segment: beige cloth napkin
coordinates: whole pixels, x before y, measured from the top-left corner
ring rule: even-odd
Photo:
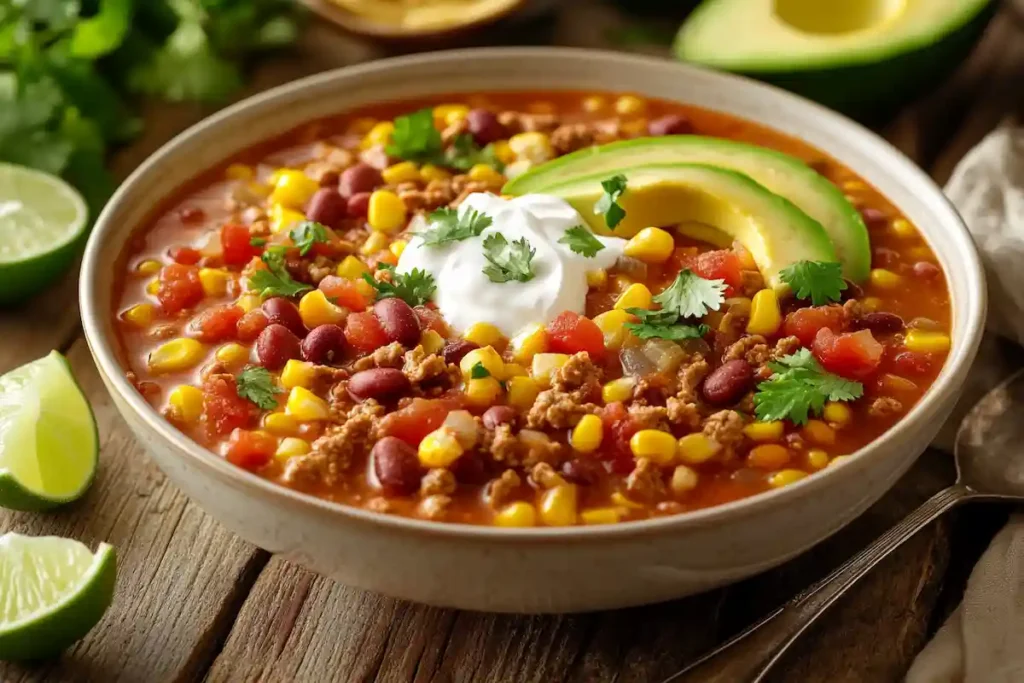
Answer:
[[[906,678],[906,683],[1024,683],[1024,515],[1015,515],[994,539],[973,570],[960,605],[915,660]],[[1004,126],[991,133],[960,162],[945,190],[960,211],[972,233],[985,261],[990,295],[988,329],[1024,345],[1024,167],[1024,128]],[[981,367],[982,375],[991,375],[999,368]],[[978,365],[985,365],[988,356],[980,354]]]

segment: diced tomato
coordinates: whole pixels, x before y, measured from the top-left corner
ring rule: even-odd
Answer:
[[[571,311],[564,311],[548,324],[547,331],[550,339],[549,344],[551,352],[572,354],[580,352],[587,352],[593,360],[599,360],[603,358],[605,351],[603,334],[597,324],[588,318]]]
[[[166,265],[161,269],[157,297],[164,311],[168,313],[176,313],[184,309],[194,306],[202,300],[204,293],[198,274],[196,266],[177,264]]]
[[[176,263],[186,265],[194,265],[198,263],[201,257],[201,253],[197,250],[191,247],[183,246],[173,247],[169,250],[169,255]]]
[[[269,321],[261,309],[254,309],[241,316],[236,325],[236,333],[239,340],[243,342],[250,342],[255,340],[259,335],[268,325]]]
[[[226,452],[227,460],[235,465],[251,471],[256,471],[268,463],[274,454],[277,446],[275,437],[260,431],[251,431],[237,428],[232,431]]]
[[[199,314],[190,324],[194,336],[199,340],[206,343],[213,343],[235,339],[237,335],[237,326],[244,313],[241,307],[229,304],[212,307]]]
[[[639,429],[639,424],[630,418],[625,405],[621,402],[613,402],[605,405],[600,414],[604,428],[604,445],[597,455],[599,459],[608,462],[613,472],[620,474],[628,474],[635,464],[629,444],[630,439]]]
[[[204,399],[203,404],[203,414],[209,431],[214,435],[224,435],[237,428],[243,428],[249,425],[254,416],[254,406],[248,401],[238,396],[235,381],[231,378],[215,375],[203,384]]]
[[[229,223],[222,226],[220,233],[220,238],[224,262],[229,265],[243,265],[259,254],[259,249],[251,244],[251,235],[249,229],[244,225]]]
[[[823,328],[817,333],[812,346],[812,352],[825,369],[848,379],[862,380],[878,370],[884,349],[883,345],[876,341],[869,330],[860,330],[855,332],[836,335],[829,328]]]
[[[450,332],[448,325],[438,310],[423,305],[413,307],[420,323],[421,329],[425,330],[429,329],[435,331],[443,337],[448,337]]]
[[[726,292],[726,296],[731,296],[737,288],[742,287],[742,261],[736,253],[730,250],[718,250],[701,253],[695,258],[690,267],[694,273],[705,279],[722,279],[729,287]]]
[[[351,346],[360,351],[369,353],[388,343],[388,337],[373,312],[359,312],[350,314],[347,318],[344,331],[346,339]]]
[[[891,362],[898,374],[915,375],[919,376],[929,373],[932,369],[935,359],[932,354],[909,351],[901,351],[894,356]]]
[[[440,427],[450,411],[459,408],[458,402],[452,399],[426,399],[416,398],[409,405],[394,412],[387,414],[381,421],[380,426],[381,434],[396,437],[415,447],[430,432]]]
[[[370,303],[367,298],[359,289],[356,281],[328,274],[319,284],[319,288],[327,297],[335,300],[338,305],[347,308],[352,311],[364,311]]]
[[[788,314],[784,320],[783,331],[784,336],[796,336],[804,346],[808,346],[814,341],[819,330],[826,328],[836,333],[841,332],[845,317],[842,307],[837,305],[830,305],[826,306],[812,307],[798,309]]]

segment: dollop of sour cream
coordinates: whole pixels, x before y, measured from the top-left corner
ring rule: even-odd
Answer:
[[[546,324],[565,310],[583,314],[588,290],[587,272],[609,268],[622,256],[625,240],[620,238],[595,236],[605,247],[590,258],[574,252],[560,240],[568,229],[585,224],[578,212],[559,197],[536,194],[507,199],[485,193],[475,193],[468,196],[458,208],[459,216],[473,209],[490,217],[493,223],[478,236],[438,246],[425,246],[422,239],[414,236],[400,257],[396,270],[403,274],[418,268],[432,275],[437,285],[433,300],[451,328],[461,333],[474,323],[484,322],[493,324],[510,338],[530,323]],[[483,247],[484,238],[493,233],[501,233],[509,243],[524,237],[536,252],[531,262],[534,277],[526,282],[493,283],[483,271],[488,264]],[[430,227],[423,223],[419,231]]]

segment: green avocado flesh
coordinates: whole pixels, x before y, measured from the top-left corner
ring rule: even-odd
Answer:
[[[577,210],[593,230],[601,234],[628,237],[648,226],[664,226],[697,224],[700,238],[707,239],[706,231],[709,226],[739,242],[749,251],[766,281],[774,288],[785,288],[780,276],[781,270],[798,261],[836,261],[835,249],[822,227],[789,201],[771,192],[741,173],[701,164],[655,164],[633,167],[619,172],[627,178],[627,189],[617,201],[627,214],[612,232],[605,226],[604,215],[594,214],[594,205],[604,193],[600,182],[608,178],[607,172],[585,176],[546,188],[545,193],[563,198]]]
[[[730,140],[699,136],[684,135],[634,139],[584,149],[544,164],[510,181],[503,189],[504,194],[550,193],[551,185],[567,182],[581,175],[603,173],[610,176],[639,165],[689,163],[710,165],[744,174],[768,190],[786,199],[823,227],[834,247],[846,278],[855,282],[864,281],[870,270],[871,254],[868,233],[860,215],[837,187],[800,160],[781,152]]]

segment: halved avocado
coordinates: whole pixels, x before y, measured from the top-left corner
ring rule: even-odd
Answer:
[[[677,163],[692,163],[712,165],[744,174],[774,193],[786,198],[823,227],[833,243],[846,278],[855,282],[863,281],[870,271],[871,255],[868,233],[859,213],[836,186],[798,159],[777,151],[749,144],[711,137],[683,135],[634,139],[584,149],[541,165],[507,183],[502,192],[507,194],[546,193],[553,184],[562,183],[580,175],[603,173],[609,176],[638,165]]]
[[[627,188],[618,201],[627,214],[612,232],[605,224],[604,215],[594,214],[594,205],[603,194],[601,183],[609,174],[601,173],[582,177],[546,188],[543,193],[561,197],[574,206],[594,231],[601,234],[628,237],[645,227],[679,225],[685,231],[686,225],[711,226],[741,243],[751,254],[770,286],[781,289],[785,287],[779,275],[781,270],[800,260],[836,262],[836,253],[828,236],[819,224],[786,199],[773,193],[741,173],[701,164],[656,164],[632,167],[619,172],[627,178]]]

